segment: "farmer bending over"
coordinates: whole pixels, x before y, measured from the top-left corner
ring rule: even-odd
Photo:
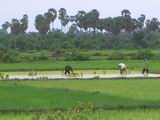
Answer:
[[[66,65],[65,68],[65,75],[68,75],[66,74],[70,75],[72,73],[73,75],[73,70],[71,66],[70,65]]]
[[[127,74],[127,65],[123,64],[125,63],[121,63],[119,64],[118,65],[118,66],[120,70],[120,74]]]

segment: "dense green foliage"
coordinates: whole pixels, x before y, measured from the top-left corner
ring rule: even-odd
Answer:
[[[159,53],[160,55],[159,49],[155,50],[148,49],[132,50],[74,50],[66,50],[62,49],[53,51],[39,50],[41,51],[33,50],[26,51],[10,50],[3,49],[0,53],[1,53],[0,62],[7,63],[17,63],[36,62],[46,62],[61,61],[95,61],[114,60],[143,60],[144,56],[144,55],[150,60],[160,60],[160,58]]]
[[[52,51],[59,50],[63,49],[67,51],[67,50],[82,49],[80,50],[87,49],[97,50],[110,49],[131,49],[140,48],[138,49],[145,48],[152,48],[154,49],[159,48],[160,44],[160,37],[159,33],[129,33],[131,34],[124,32],[117,35],[106,35],[105,33],[101,35],[102,34],[97,33],[97,35],[93,37],[92,33],[87,33],[79,31],[79,32],[73,35],[71,35],[68,33],[66,34],[59,31],[56,31],[50,32],[46,35],[42,35],[38,33],[30,33],[20,34],[15,36],[15,35],[8,34],[2,31],[0,31],[0,50],[7,49],[13,49],[21,51],[34,50],[45,50]],[[142,39],[141,34],[144,34]],[[140,38],[139,35],[139,34],[140,34]]]
[[[125,9],[121,11],[121,15],[116,17],[100,18],[100,13],[95,9],[88,12],[83,11],[79,11],[76,15],[69,16],[66,9],[62,8],[58,11],[52,8],[45,13],[37,15],[35,18],[35,27],[39,32],[26,32],[28,25],[29,20],[28,15],[25,14],[20,20],[14,18],[10,22],[6,21],[2,26],[2,28],[0,31],[0,54],[1,52],[0,62],[28,62],[35,61],[48,60],[48,56],[44,56],[45,57],[29,56],[22,56],[18,53],[24,52],[28,53],[30,51],[44,51],[53,52],[49,56],[58,57],[63,56],[63,60],[89,60],[90,56],[83,55],[82,53],[79,53],[79,51],[86,50],[92,50],[125,49],[156,49],[160,47],[159,21],[156,17],[150,20],[146,20],[145,14],[141,14],[139,18],[132,18],[130,11]],[[137,50],[137,54],[133,54],[126,56],[122,53],[114,53],[107,58],[110,59],[140,59],[144,54],[148,54],[150,58],[159,59],[159,55],[155,56],[149,51],[141,52],[140,50],[140,55]],[[54,28],[54,21],[58,18],[62,24],[61,30]],[[63,28],[67,29],[67,31],[62,31]]]

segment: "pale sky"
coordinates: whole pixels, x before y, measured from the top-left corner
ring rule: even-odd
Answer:
[[[145,14],[148,19],[150,19],[154,17],[158,18],[160,21],[160,1],[158,0],[1,0],[0,15],[0,26],[6,21],[10,22],[12,18],[22,19],[23,14],[27,14],[29,17],[29,27],[27,31],[35,31],[34,24],[35,16],[39,14],[44,14],[50,8],[54,8],[58,11],[59,9],[63,7],[67,10],[67,14],[70,15],[74,15],[80,10],[84,10],[87,12],[93,9],[97,9],[100,12],[101,18],[108,17],[112,17],[121,15],[121,10],[126,9],[130,10],[131,14],[131,16],[136,18],[140,16],[140,14]],[[60,24],[58,19],[56,19],[55,24],[55,28],[60,28]]]

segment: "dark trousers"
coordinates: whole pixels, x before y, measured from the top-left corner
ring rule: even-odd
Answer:
[[[70,71],[65,71],[65,75],[68,75],[66,74],[70,75]]]
[[[149,71],[148,68],[143,68],[142,73],[142,74],[147,73],[148,75]]]
[[[127,74],[127,69],[120,69],[120,74]]]

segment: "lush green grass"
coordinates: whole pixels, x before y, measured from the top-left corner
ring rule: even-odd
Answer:
[[[136,79],[138,80],[68,80],[50,81],[46,80],[40,81],[0,81],[0,109],[3,110],[18,110],[41,109],[54,109],[58,108],[61,109],[65,109],[69,107],[74,106],[79,102],[83,102],[85,104],[92,103],[96,107],[101,107],[106,109],[111,108],[123,106],[126,107],[131,107],[148,106],[159,105],[160,101],[160,80],[148,80],[140,79],[142,80]]]
[[[137,60],[127,60],[129,61],[121,60],[114,60],[110,61],[59,61],[49,62],[31,63],[11,63],[5,64],[1,63],[0,66],[0,71],[18,71],[41,70],[63,70],[65,65],[72,65],[74,69],[106,69],[108,70],[117,69],[117,67],[118,63],[123,62],[127,64],[129,68],[129,69],[136,70],[141,70],[143,66],[143,61]],[[151,60],[153,61],[149,61],[149,69],[151,72],[155,72],[159,73],[160,71],[160,61],[156,60]]]
[[[0,111],[8,110],[12,112],[2,113],[1,111],[0,116],[0,120],[32,120],[38,116],[43,120],[47,120],[47,117],[64,116],[65,120],[73,118],[73,116],[77,116],[77,120],[81,120],[82,117],[93,120],[100,120],[104,119],[111,120],[152,120],[150,119],[156,120],[160,120],[160,110],[156,109],[143,109],[139,106],[147,107],[148,106],[152,107],[153,106],[159,105],[160,101],[160,80],[150,79],[126,79],[124,80],[120,79],[118,80],[61,80],[51,81],[47,80],[37,81],[0,81]],[[71,107],[80,106],[82,102],[86,110],[79,113],[72,111]],[[107,110],[95,110],[97,111],[93,112],[87,110],[89,105],[93,105],[93,108],[99,107],[107,109]],[[38,113],[38,115],[33,112],[27,112],[29,110],[38,110],[44,110],[45,112]],[[50,109],[57,109],[62,110],[66,109],[68,110],[63,112],[53,111],[46,111]],[[18,110],[26,112],[14,113],[13,112]],[[138,109],[129,109],[125,110],[125,106],[127,108],[131,108],[133,107]],[[114,110],[109,110],[108,109],[112,108]]]
[[[155,110],[151,109],[147,110],[141,109],[138,109],[134,110],[105,110],[107,111],[100,110],[93,112],[83,112],[79,114],[76,114],[78,119],[76,120],[83,120],[82,117],[85,118],[87,118],[89,120],[159,120],[160,118],[160,110]],[[66,112],[47,112],[43,113],[43,112],[39,114],[40,113],[25,113],[27,112],[19,113],[6,113],[0,114],[0,119],[3,120],[32,120],[38,116],[39,118],[40,116],[40,120],[61,120],[59,119],[46,119],[49,118],[59,118],[63,115],[64,116],[64,120],[69,120],[70,117],[70,120],[74,120],[72,117],[76,115],[72,113],[73,114],[68,113],[68,111]]]

